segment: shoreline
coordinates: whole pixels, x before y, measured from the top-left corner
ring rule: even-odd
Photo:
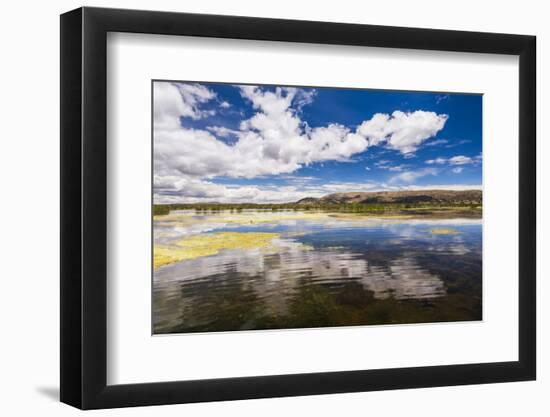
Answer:
[[[422,207],[364,211],[360,211],[324,208],[322,209],[301,208],[269,209],[248,208],[244,209],[205,209],[191,208],[170,210],[166,213],[158,214],[153,213],[153,220],[165,220],[172,213],[192,211],[197,215],[212,214],[235,214],[244,215],[248,213],[287,213],[291,212],[302,213],[307,213],[311,215],[323,213],[330,217],[341,218],[348,217],[346,218],[399,219],[453,219],[457,218],[476,219],[482,219],[483,208],[479,206],[474,208],[441,207],[435,208]]]

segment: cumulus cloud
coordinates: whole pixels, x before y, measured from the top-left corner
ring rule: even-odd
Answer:
[[[403,154],[409,154],[414,153],[423,142],[430,138],[435,136],[444,126],[448,118],[446,114],[439,114],[418,110],[418,111],[407,113],[400,111],[393,112],[392,115],[377,113],[371,119],[363,122],[357,130],[357,133],[368,139],[370,145],[377,145],[384,141],[389,148],[397,150]]]
[[[364,151],[368,145],[367,141],[344,126],[336,124],[307,129],[290,105],[299,92],[293,88],[278,88],[274,91],[265,91],[253,86],[242,86],[241,93],[258,111],[249,119],[242,121],[239,132],[214,126],[205,131],[181,127],[176,129],[155,128],[155,171],[166,174],[178,173],[183,175],[212,178],[218,176],[253,178],[258,176],[291,173],[305,165],[329,160],[346,161],[353,155]],[[218,140],[215,134],[222,137],[231,134],[237,135],[237,141],[230,145]]]
[[[204,103],[215,98],[216,94],[203,85],[194,84],[163,82],[155,82],[153,88],[154,110],[154,126],[156,130],[163,129],[171,130],[180,128],[179,117],[189,117],[193,119],[199,119],[208,115],[212,115],[214,111],[203,111],[198,108],[199,104]]]
[[[311,103],[316,91],[287,87],[268,89],[251,86],[239,86],[239,92],[247,100],[255,111],[252,117],[241,121],[239,129],[235,130],[220,126],[209,126],[203,129],[194,129],[179,122],[180,118],[201,119],[213,114],[213,110],[204,111],[202,105],[216,98],[215,92],[200,84],[156,82],[154,86],[154,146],[155,192],[168,198],[185,197],[186,202],[195,199],[221,199],[225,201],[242,199],[272,201],[274,197],[255,187],[228,187],[214,183],[213,179],[220,176],[232,178],[254,178],[271,175],[290,174],[307,165],[327,161],[352,162],[354,156],[365,151],[370,146],[384,146],[399,151],[405,156],[411,156],[424,141],[434,136],[444,127],[447,116],[430,112],[418,111],[407,113],[397,111],[391,114],[377,114],[365,121],[354,131],[347,127],[337,123],[310,128],[300,117],[302,107]],[[402,177],[396,178],[395,182],[410,182],[414,180],[413,175],[402,171]],[[298,195],[296,190],[287,190],[279,195],[292,201]],[[229,144],[219,139],[233,135],[235,140]],[[398,166],[388,170],[403,171],[403,166]]]

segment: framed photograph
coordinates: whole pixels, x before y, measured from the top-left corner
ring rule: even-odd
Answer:
[[[536,375],[535,37],[529,36],[241,17],[91,8],[81,8],[61,15],[61,402],[87,409],[533,380]]]

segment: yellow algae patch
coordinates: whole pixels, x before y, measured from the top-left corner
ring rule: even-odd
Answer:
[[[178,262],[182,260],[181,255],[175,251],[172,247],[158,246],[156,245],[154,249],[154,268],[157,269],[158,267]]]
[[[434,228],[429,230],[431,234],[442,235],[450,235],[457,234],[461,233],[457,230],[452,228]]]
[[[276,233],[235,232],[222,232],[218,233],[191,236],[181,240],[175,244],[179,247],[184,248],[196,256],[192,257],[207,256],[216,253],[220,250],[225,249],[250,249],[264,246],[270,243],[272,239],[280,236]]]
[[[315,221],[334,220],[363,221],[367,219],[401,221],[414,218],[414,216],[405,214],[371,213],[347,213],[320,211],[280,211],[272,212],[268,211],[256,212],[252,212],[232,213],[226,211],[202,214],[198,214],[193,212],[172,212],[167,215],[153,217],[155,222],[161,224],[168,226],[185,228],[200,225],[206,226],[210,225],[216,227],[220,225],[254,225],[266,223],[278,223],[286,221]]]
[[[156,245],[154,249],[154,268],[178,262],[216,254],[225,249],[246,249],[261,248],[270,244],[273,239],[280,236],[276,233],[256,233],[222,232],[217,233],[191,236],[178,241],[174,245],[168,246],[164,246]]]
[[[153,221],[161,222],[165,222],[173,226],[185,227],[197,224],[209,224],[213,223],[218,224],[237,224],[242,225],[264,223],[278,222],[288,220],[320,220],[329,218],[329,213],[325,212],[286,211],[275,212],[264,211],[266,212],[256,212],[230,213],[226,212],[214,213],[210,213],[203,215],[188,212],[182,213],[170,213],[169,215],[155,216]]]

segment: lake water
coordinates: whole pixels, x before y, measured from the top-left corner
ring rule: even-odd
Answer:
[[[481,320],[482,304],[482,219],[427,219],[373,218],[332,213],[250,211],[197,213],[193,211],[177,211],[154,219],[155,268],[153,274],[153,326],[154,334],[341,326]]]

